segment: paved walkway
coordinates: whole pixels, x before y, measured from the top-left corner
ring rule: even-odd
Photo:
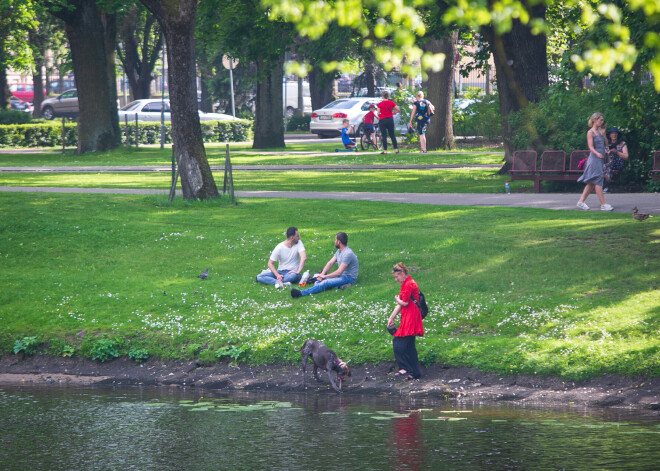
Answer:
[[[280,198],[303,199],[321,199],[375,201],[437,205],[523,207],[582,211],[575,207],[579,196],[575,193],[542,193],[507,194],[406,193],[346,192],[311,192],[289,191],[237,191],[235,196],[245,198]],[[616,193],[607,195],[607,201],[615,207],[614,211],[624,213],[632,212],[633,207],[637,206],[641,212],[660,215],[660,193]],[[168,194],[169,190],[81,188],[29,187],[12,187],[0,186],[0,192],[27,192],[72,193],[125,194]],[[600,211],[596,196],[591,194],[586,203],[592,206],[592,211]]]

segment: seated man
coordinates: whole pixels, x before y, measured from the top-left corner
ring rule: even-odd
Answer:
[[[268,261],[268,269],[263,271],[256,277],[256,281],[266,284],[275,285],[280,288],[286,283],[296,283],[301,277],[300,273],[302,272],[306,259],[306,254],[304,245],[300,240],[299,234],[297,228],[293,227],[289,227],[286,232],[286,240],[278,244],[272,252]],[[276,271],[274,263],[278,261],[278,267]]]
[[[317,293],[332,288],[339,287],[343,285],[352,284],[357,281],[358,273],[358,260],[355,254],[347,245],[348,237],[346,233],[342,232],[338,232],[334,241],[335,246],[338,250],[325,266],[320,274],[316,277],[315,284],[311,287],[301,291],[295,288],[291,289],[291,296],[294,298]],[[331,273],[326,273],[336,262],[339,268]]]

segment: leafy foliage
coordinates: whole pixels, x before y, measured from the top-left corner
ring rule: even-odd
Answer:
[[[13,349],[13,353],[17,354],[22,352],[27,355],[32,355],[36,353],[36,349],[39,343],[36,336],[31,336],[29,337],[24,337],[15,341]]]
[[[309,128],[311,117],[309,114],[301,116],[299,115],[295,115],[290,118],[287,123],[287,130],[290,131],[298,131],[296,130],[305,131],[309,131]]]
[[[31,122],[31,118],[30,114],[21,111],[11,110],[0,110],[0,125],[25,124]]]
[[[546,149],[563,150],[568,154],[573,150],[586,149],[587,121],[591,114],[598,111],[604,114],[607,128],[615,125],[622,133],[622,139],[627,143],[630,157],[619,178],[619,183],[625,185],[643,185],[648,183],[648,173],[652,165],[652,152],[660,148],[660,135],[657,130],[657,123],[660,119],[660,97],[649,82],[640,84],[629,74],[615,73],[607,80],[602,80],[595,89],[587,90],[568,88],[563,84],[556,84],[550,87],[541,101],[537,104],[530,105],[527,109],[510,115],[509,122],[514,130],[513,144],[515,149],[535,149],[539,153]]]
[[[499,108],[499,100],[497,94],[492,94],[478,98],[476,102],[470,105],[468,109],[460,110],[454,108],[452,116],[454,133],[457,136],[483,136],[490,140],[495,139],[501,135],[501,120]]]
[[[145,361],[149,358],[149,354],[147,350],[143,348],[138,348],[134,347],[129,350],[128,357],[133,360],[134,360],[139,363],[141,363]]]
[[[98,361],[103,362],[120,357],[118,350],[117,342],[114,340],[106,338],[102,338],[95,341],[92,346],[91,354],[91,358]]]

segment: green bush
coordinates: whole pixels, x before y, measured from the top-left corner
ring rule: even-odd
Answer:
[[[32,119],[31,114],[25,112],[13,110],[0,110],[0,125],[23,124],[30,123]]]
[[[131,359],[137,361],[135,362],[141,363],[145,361],[149,358],[149,354],[147,350],[143,348],[136,348],[134,347],[129,351],[128,356]]]
[[[652,83],[638,84],[629,76],[614,74],[609,79],[601,81],[595,88],[587,90],[569,89],[563,84],[555,84],[549,88],[540,102],[529,106],[525,110],[510,114],[509,121],[512,131],[514,149],[535,149],[540,155],[543,150],[564,150],[567,154],[567,160],[572,150],[587,149],[586,136],[588,119],[595,112],[603,113],[607,127],[616,126],[622,133],[622,138],[627,143],[630,156],[616,183],[631,188],[643,186],[650,192],[654,188],[649,180],[649,171],[652,165],[652,155],[654,150],[660,150],[660,135],[657,124],[660,119],[660,96],[654,91]]]
[[[103,362],[120,357],[117,346],[117,342],[111,339],[103,338],[95,341],[92,347],[92,359]]]
[[[297,115],[292,116],[287,122],[287,131],[308,131],[311,129],[309,128],[311,119],[311,115],[307,114],[303,116]]]
[[[13,349],[13,353],[17,354],[22,352],[27,355],[33,355],[36,351],[38,344],[36,336],[30,337],[24,337],[15,341]]]
[[[13,147],[57,147],[62,146],[62,125],[60,121],[44,123],[0,125],[0,148]],[[239,121],[205,121],[200,123],[204,142],[242,142],[249,139],[253,123],[244,119]],[[138,144],[156,144],[160,142],[160,123],[138,123]],[[72,121],[65,121],[65,146],[70,147],[77,147],[77,124]],[[128,137],[126,123],[120,123],[122,144],[128,139],[131,145],[136,145],[135,123],[128,123]],[[171,122],[165,122],[165,143],[171,143]]]
[[[453,128],[455,136],[481,136],[491,140],[495,139],[501,136],[501,120],[499,108],[499,98],[497,94],[492,94],[479,98],[465,110],[453,110]]]

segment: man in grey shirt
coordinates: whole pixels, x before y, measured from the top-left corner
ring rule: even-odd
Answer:
[[[316,278],[315,284],[311,287],[301,291],[295,288],[291,290],[291,296],[294,298],[317,293],[329,289],[355,283],[358,276],[358,261],[357,257],[351,249],[347,246],[348,238],[347,234],[343,232],[337,232],[335,239],[335,247],[338,249],[334,256],[330,259],[321,272]],[[335,271],[328,273],[330,269],[336,262],[339,266]]]

